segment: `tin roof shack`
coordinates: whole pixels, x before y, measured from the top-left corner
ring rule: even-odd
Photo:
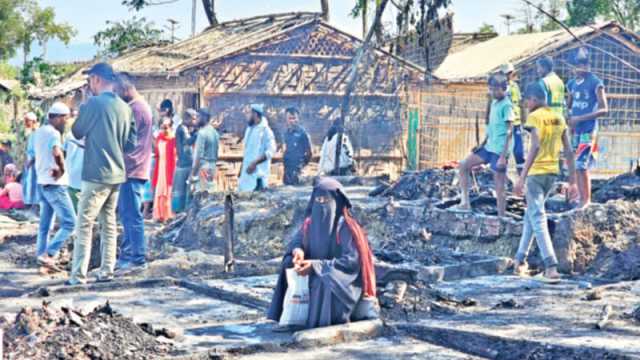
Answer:
[[[421,130],[421,163],[423,167],[435,166],[449,161],[462,159],[469,151],[483,139],[488,97],[487,92],[487,77],[505,62],[512,62],[519,73],[519,84],[522,89],[538,78],[535,72],[535,61],[542,56],[549,55],[555,59],[557,73],[565,82],[573,77],[571,62],[576,50],[583,45],[565,31],[559,31],[497,37],[467,48],[462,51],[449,55],[433,74],[442,80],[432,85],[423,97],[423,110],[427,117],[426,125]],[[629,170],[629,160],[635,160],[640,149],[640,37],[611,21],[597,25],[571,29],[573,33],[588,47],[593,72],[604,80],[609,101],[609,115],[599,120],[600,126],[599,141],[601,154],[596,171],[602,175],[616,174]]]
[[[319,148],[330,125],[340,114],[340,106],[353,58],[361,44],[360,40],[331,26],[316,13],[291,13],[256,17],[223,23],[189,39],[173,44],[137,50],[113,60],[115,69],[128,72],[136,77],[139,90],[154,107],[164,98],[173,99],[179,110],[200,105],[208,106],[223,122],[221,127],[224,134],[223,158],[234,163],[227,173],[236,175],[241,153],[236,140],[243,132],[246,125],[245,108],[252,102],[264,103],[271,125],[279,140],[285,129],[284,109],[293,105],[300,109],[303,126],[307,129],[315,146]],[[367,68],[360,69],[350,119],[346,126],[360,160],[361,172],[371,174],[396,172],[402,169],[403,99],[420,86],[424,70],[419,67],[379,49],[375,49],[366,54],[371,59]],[[83,84],[80,78],[74,78],[42,93],[40,97],[52,97],[71,92]]]

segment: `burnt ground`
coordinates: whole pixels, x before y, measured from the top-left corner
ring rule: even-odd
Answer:
[[[308,333],[287,334],[273,333],[263,314],[271,297],[278,265],[277,250],[267,250],[266,256],[238,253],[234,273],[224,273],[222,248],[199,242],[196,247],[180,234],[190,222],[180,219],[162,228],[149,222],[151,264],[146,272],[120,277],[111,283],[72,287],[61,286],[66,274],[40,274],[33,261],[36,223],[33,219],[15,221],[0,215],[0,325],[5,331],[5,352],[14,351],[13,359],[36,359],[40,358],[79,359],[211,359],[224,358],[279,359],[287,355],[302,359],[494,359],[617,359],[640,358],[640,322],[633,313],[640,306],[640,283],[637,279],[638,247],[633,245],[633,231],[624,233],[630,238],[601,248],[592,259],[587,270],[565,277],[559,285],[545,284],[533,278],[518,278],[508,275],[509,260],[486,252],[489,240],[444,239],[422,230],[405,241],[381,241],[375,251],[381,265],[379,292],[383,325],[365,322]],[[247,218],[240,212],[238,216],[240,236],[252,235],[255,242],[281,229],[274,225],[290,215],[260,213],[259,219]],[[605,214],[626,219],[620,228],[631,229],[635,208],[616,208],[615,203],[609,203],[587,216],[585,221]],[[25,312],[41,314],[44,300],[57,320],[40,319],[29,334],[25,334]],[[603,307],[611,305],[611,315],[602,330],[595,329]],[[415,199],[397,205],[398,211],[391,219],[401,216],[404,208],[413,209]],[[117,315],[93,311],[108,302]],[[368,203],[376,212],[375,200],[354,196],[355,203]],[[276,190],[264,199],[271,204],[279,204],[278,200],[270,200],[281,190]],[[237,207],[256,212],[240,198]],[[299,189],[302,205],[309,190]],[[367,194],[375,186],[366,186],[362,190]],[[598,229],[616,234],[611,228]],[[369,208],[360,206],[361,214]],[[386,200],[379,200],[384,209]]]

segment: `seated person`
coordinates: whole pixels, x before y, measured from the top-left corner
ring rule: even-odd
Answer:
[[[283,311],[283,302],[287,290],[286,269],[293,267],[300,276],[309,275],[309,312],[306,327],[313,328],[341,324],[349,322],[361,298],[376,299],[376,285],[373,258],[366,235],[363,230],[350,213],[351,204],[340,183],[331,178],[320,178],[314,188],[306,212],[306,217],[303,227],[295,236],[286,251],[274,295],[267,315],[270,320],[279,321]]]
[[[4,178],[5,186],[0,192],[0,210],[20,209],[24,208],[23,196],[22,191],[22,186],[18,178],[18,173],[16,165],[12,164],[7,164],[4,168]]]

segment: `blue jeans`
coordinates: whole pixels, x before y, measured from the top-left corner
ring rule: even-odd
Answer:
[[[65,242],[73,232],[76,220],[76,215],[66,187],[58,185],[38,185],[38,189],[40,196],[40,220],[39,229],[37,237],[36,250],[38,257],[47,254],[50,256],[56,256]],[[54,212],[59,220],[59,230],[53,237],[51,242],[47,241],[50,233]]]
[[[522,264],[527,258],[534,236],[546,268],[557,266],[558,262],[555,253],[548,226],[545,208],[545,201],[553,188],[557,175],[552,174],[546,175],[532,175],[527,177],[526,182],[526,199],[527,207],[524,218],[524,225],[521,239],[515,259]]]
[[[147,246],[144,233],[144,221],[141,209],[143,198],[144,188],[147,180],[137,179],[129,179],[121,185],[118,201],[118,213],[124,229],[122,240],[120,247],[120,256],[119,261],[140,264],[146,263],[146,256]]]

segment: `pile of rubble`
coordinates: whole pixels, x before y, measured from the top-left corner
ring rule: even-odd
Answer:
[[[640,200],[640,174],[633,172],[629,172],[610,179],[602,184],[594,184],[593,193],[592,197],[594,202],[604,203],[608,201],[622,199],[628,201],[635,201]]]
[[[395,199],[404,200],[417,200],[423,198],[427,198],[440,200],[453,198],[459,195],[459,189],[457,171],[456,169],[428,169],[420,172],[407,172],[396,181],[390,185],[382,185],[372,191],[371,196],[390,196]],[[493,174],[487,169],[475,170],[472,177],[472,194],[486,193],[490,193],[494,190],[493,179]],[[507,187],[509,191],[512,187],[512,183],[508,182]]]
[[[15,321],[3,323],[5,358],[10,359],[146,359],[168,354],[172,347],[168,341],[163,342],[148,333],[145,327],[137,325],[131,320],[115,312],[108,303],[88,313],[68,308],[55,309],[44,302],[40,309],[24,308],[17,314]],[[169,338],[174,334],[170,330],[157,333]]]

